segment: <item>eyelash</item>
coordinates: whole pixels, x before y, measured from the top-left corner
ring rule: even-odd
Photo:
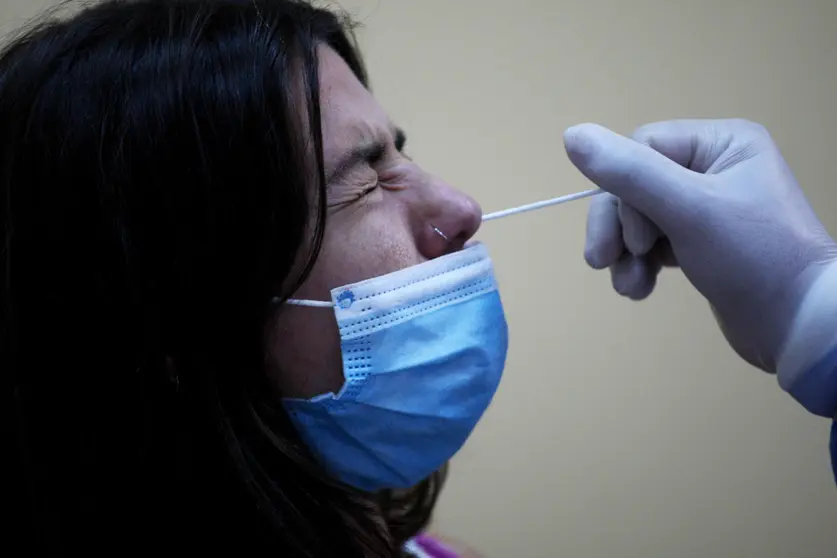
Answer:
[[[384,158],[386,154],[386,150],[383,147],[368,157],[367,162],[371,168],[380,163]],[[406,147],[405,142],[399,142],[394,145],[398,153],[409,160],[413,160],[409,156],[405,151]]]

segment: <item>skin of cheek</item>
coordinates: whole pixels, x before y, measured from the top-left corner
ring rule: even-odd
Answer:
[[[310,276],[293,298],[317,300],[330,300],[331,289],[382,275],[420,263],[424,260],[418,253],[413,235],[403,213],[404,209],[390,194],[374,192],[368,201],[360,200],[351,206],[346,206],[329,216],[323,248]],[[286,305],[278,310],[276,319],[268,334],[268,371],[286,397],[309,398],[328,392],[337,393],[344,383],[340,338],[333,310]]]

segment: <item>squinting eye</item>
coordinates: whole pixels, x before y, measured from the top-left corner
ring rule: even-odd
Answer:
[[[383,159],[385,155],[386,150],[384,145],[380,145],[375,147],[375,149],[369,152],[366,159],[368,166],[374,167],[380,163]]]

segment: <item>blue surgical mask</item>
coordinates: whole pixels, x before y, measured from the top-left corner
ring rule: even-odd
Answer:
[[[309,400],[284,399],[283,404],[305,443],[333,475],[352,486],[367,491],[414,486],[440,468],[462,447],[494,396],[502,375],[508,346],[507,326],[490,258],[483,244],[473,244],[465,249],[400,271],[332,290],[332,302],[290,300],[290,304],[333,308],[340,333],[345,383],[339,393],[324,394]]]

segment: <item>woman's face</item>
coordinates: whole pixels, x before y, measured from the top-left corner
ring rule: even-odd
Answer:
[[[482,211],[473,199],[426,172],[402,152],[404,136],[339,55],[327,47],[320,47],[321,110],[328,211],[323,248],[309,278],[295,294],[294,298],[329,301],[331,289],[415,265],[461,248],[476,233],[481,221]],[[284,305],[270,333],[268,355],[269,371],[286,397],[309,398],[323,393],[340,391],[344,380],[339,335],[333,310]],[[441,230],[447,240],[433,228]]]

